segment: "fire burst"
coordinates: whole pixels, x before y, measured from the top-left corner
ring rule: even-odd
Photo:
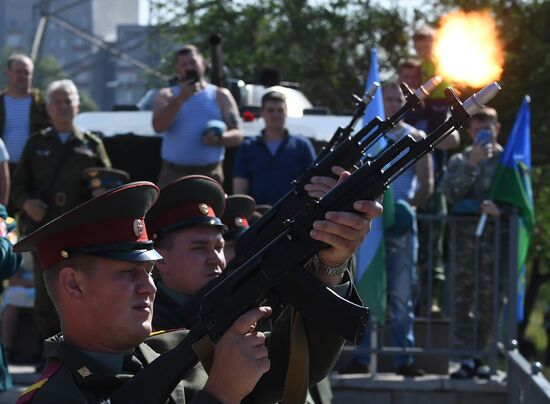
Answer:
[[[434,46],[434,57],[438,74],[446,79],[459,85],[465,85],[475,88],[479,88],[493,81],[500,79],[504,57],[495,22],[488,11],[476,12],[469,12],[457,11],[442,17],[440,27],[437,31]]]

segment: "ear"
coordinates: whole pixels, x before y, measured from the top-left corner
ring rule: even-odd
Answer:
[[[59,287],[63,294],[67,296],[73,300],[81,300],[83,296],[82,282],[84,281],[83,275],[72,267],[68,266],[61,269],[59,275]]]

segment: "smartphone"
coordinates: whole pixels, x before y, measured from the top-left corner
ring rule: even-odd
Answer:
[[[185,76],[186,77],[181,80],[184,81],[191,81],[191,83],[195,83],[199,80],[199,76],[197,71],[195,70],[187,70]]]
[[[476,144],[479,144],[484,145],[490,143],[492,140],[492,132],[488,129],[481,129],[483,130],[479,130],[476,134],[476,141],[475,139]]]

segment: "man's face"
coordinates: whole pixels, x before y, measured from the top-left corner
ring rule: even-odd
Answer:
[[[188,295],[192,295],[213,279],[217,278],[226,266],[226,262],[224,254],[224,241],[220,229],[212,226],[194,226],[170,233],[167,237],[173,237],[172,249],[156,248],[163,257],[163,260],[156,263],[160,275],[164,284],[172,290]]]
[[[399,89],[389,87],[384,89],[383,94],[384,110],[385,116],[391,116],[397,112],[405,103],[405,99],[402,93]]]
[[[30,91],[33,73],[33,63],[28,59],[17,59],[12,62],[10,67],[6,69],[6,73],[8,86],[8,89],[13,90],[19,93],[26,93]]]
[[[76,115],[78,114],[79,108],[75,101],[71,99],[70,95],[64,90],[60,89],[51,94],[50,100],[47,104],[47,111],[54,126],[71,126]]]
[[[425,39],[421,39],[414,41],[414,46],[416,53],[420,59],[431,59],[432,56],[433,40],[429,38],[423,38]]]
[[[121,261],[94,257],[94,268],[84,279],[80,286],[83,298],[82,302],[88,313],[86,320],[89,326],[98,332],[95,338],[97,343],[104,345],[107,350],[125,350],[136,346],[146,338],[152,330],[153,303],[156,291],[151,275],[153,267],[153,262],[137,262]]]
[[[266,129],[276,129],[280,130],[284,129],[287,111],[286,103],[281,101],[267,100],[261,110],[261,115],[264,120]]]
[[[190,70],[196,71],[201,79],[204,77],[205,69],[204,59],[201,55],[191,52],[183,55],[179,55],[176,60],[176,73],[182,80],[186,80],[186,72]]]
[[[399,82],[407,84],[413,90],[418,88],[421,84],[420,69],[413,67],[405,67],[400,69],[399,74]]]
[[[496,143],[498,134],[500,128],[500,124],[489,121],[475,119],[471,119],[469,123],[468,129],[467,131],[473,143],[476,143],[476,138],[478,133],[485,130],[490,132],[492,136],[491,137],[490,143]]]

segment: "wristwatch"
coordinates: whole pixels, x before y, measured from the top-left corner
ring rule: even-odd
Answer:
[[[333,267],[323,264],[320,260],[317,254],[312,257],[311,261],[310,271],[319,273],[331,276],[342,275],[348,268],[349,260],[335,267]]]

